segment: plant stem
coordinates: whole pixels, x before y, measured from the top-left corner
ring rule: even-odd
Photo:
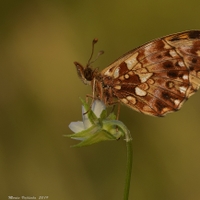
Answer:
[[[126,171],[125,185],[124,190],[124,200],[128,200],[129,196],[129,192],[131,179],[132,167],[133,154],[132,149],[132,139],[130,133],[131,132],[127,132],[125,136],[127,138],[125,139],[126,141],[127,156]]]

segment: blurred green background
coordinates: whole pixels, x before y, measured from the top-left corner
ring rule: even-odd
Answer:
[[[186,1],[178,0],[158,1],[154,0],[146,1],[138,1],[126,0],[122,1],[60,0],[26,1],[21,0],[15,1],[0,1],[0,116],[0,200],[8,199],[8,196],[31,196],[48,195],[50,200],[78,200],[82,199],[95,200],[121,200],[123,195],[126,155],[126,149],[124,139],[114,142],[104,142],[89,147],[79,148],[69,148],[77,142],[62,136],[71,133],[68,126],[71,121],[81,120],[81,104],[79,97],[84,98],[86,94],[91,94],[91,88],[82,84],[78,78],[73,64],[75,60],[85,65],[91,53],[91,42],[94,37],[99,38],[99,42],[96,46],[96,53],[102,49],[106,52],[93,65],[102,69],[126,52],[152,39],[173,33],[190,29],[200,29],[199,13],[200,7],[199,1],[195,0]],[[120,118],[131,130],[133,139],[133,170],[130,194],[130,200],[200,200],[200,122],[200,91],[185,103],[181,111],[168,115],[163,118],[156,118],[140,114],[122,106]]]

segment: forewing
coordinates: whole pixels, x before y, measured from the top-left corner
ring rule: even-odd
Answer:
[[[143,113],[156,116],[162,116],[170,112],[178,110],[187,99],[199,89],[200,83],[200,31],[188,31],[186,32],[178,33],[161,38],[148,43],[126,54],[105,69],[101,73],[103,77],[111,77],[112,81],[109,86],[112,90],[113,96],[117,98],[119,101],[136,110]]]

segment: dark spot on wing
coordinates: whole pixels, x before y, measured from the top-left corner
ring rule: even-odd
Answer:
[[[165,92],[162,92],[162,97],[167,100],[171,98],[170,97],[169,93]]]
[[[169,69],[174,67],[173,63],[169,61],[165,61],[163,64],[163,66],[165,69]]]
[[[197,59],[196,58],[192,58],[192,63],[196,63],[197,61]]]
[[[193,31],[189,32],[189,36],[188,34],[189,38],[194,39],[200,39],[200,31]]]
[[[155,106],[160,113],[162,112],[162,110],[167,106],[160,101],[158,99],[155,103]]]
[[[172,71],[167,72],[167,76],[171,78],[175,78],[178,77],[178,72],[176,71],[170,70]]]

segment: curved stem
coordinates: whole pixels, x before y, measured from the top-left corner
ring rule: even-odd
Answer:
[[[131,182],[132,166],[133,155],[132,148],[132,139],[130,133],[131,132],[127,132],[125,135],[126,139],[125,138],[126,142],[127,156],[126,171],[125,185],[124,190],[124,200],[128,200],[129,196],[130,182]]]

